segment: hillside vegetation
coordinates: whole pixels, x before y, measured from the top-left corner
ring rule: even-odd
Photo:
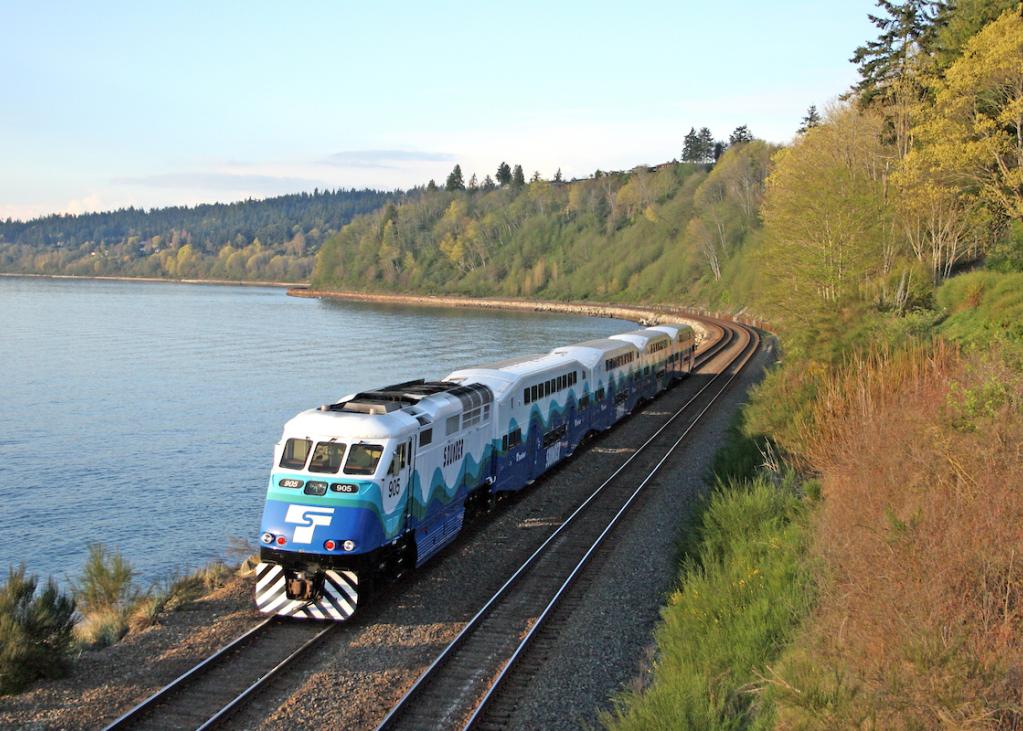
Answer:
[[[399,195],[371,190],[338,189],[230,203],[144,210],[132,208],[110,212],[49,216],[28,221],[0,221],[0,272],[51,274],[145,276],[149,277],[248,279],[305,281],[311,272],[315,255],[323,241],[355,216],[375,209]]]
[[[774,147],[753,139],[732,145],[712,168],[702,163],[670,163],[651,168],[643,165],[628,172],[597,173],[593,178],[566,183],[538,179],[517,185],[513,180],[495,189],[439,190],[387,205],[374,214],[358,218],[325,243],[310,283],[317,289],[368,290],[582,299],[677,302],[683,295],[709,300],[733,300],[748,289],[734,260],[760,229],[758,209]]]

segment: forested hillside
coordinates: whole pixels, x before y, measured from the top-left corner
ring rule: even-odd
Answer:
[[[257,279],[303,281],[309,276],[315,255],[324,240],[357,215],[372,211],[401,194],[371,190],[337,189],[294,194],[260,200],[146,210],[132,208],[110,212],[75,215],[53,215],[24,222],[8,220],[0,223],[0,271],[27,273]]]
[[[627,172],[598,173],[591,178],[568,183],[538,179],[516,183],[513,177],[496,189],[466,189],[458,183],[386,206],[374,214],[358,218],[325,243],[312,278],[313,288],[400,291],[539,297],[561,299],[634,300],[672,302],[704,299],[740,301],[749,284],[738,280],[751,272],[736,264],[747,244],[759,235],[759,209],[774,147],[748,137],[743,129],[714,165],[699,163],[668,163],[652,168],[643,165]]]

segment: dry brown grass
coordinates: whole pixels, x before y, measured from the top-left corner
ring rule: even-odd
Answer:
[[[824,497],[814,540],[828,571],[817,613],[781,667],[778,681],[779,725],[784,728],[1023,728],[1023,402],[1023,382],[999,357],[965,357],[940,343],[894,355],[879,353],[856,362],[824,387],[815,410],[814,429],[803,434],[822,477]]]

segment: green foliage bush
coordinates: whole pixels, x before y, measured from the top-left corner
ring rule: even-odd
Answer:
[[[73,586],[76,599],[83,612],[87,613],[101,610],[126,608],[139,598],[141,592],[134,582],[135,571],[130,563],[116,550],[110,550],[100,543],[94,543],[89,546],[89,555],[84,567],[81,579]]]
[[[750,482],[720,484],[689,529],[698,535],[698,546],[684,563],[680,585],[662,611],[662,622],[656,633],[658,656],[651,685],[644,692],[621,695],[614,713],[602,717],[609,729],[735,729],[769,726],[770,709],[755,707],[757,677],[791,637],[812,604],[813,582],[807,555],[806,505],[798,497],[795,478],[789,478],[780,485],[760,477]]]
[[[34,576],[27,576],[24,564],[18,568],[10,567],[6,581],[0,588],[0,695],[20,692],[36,679],[61,677],[67,671],[74,645],[75,602],[59,590],[51,578],[41,591],[37,592],[38,579]]]
[[[976,271],[950,278],[936,293],[936,303],[947,313],[947,319],[942,323],[939,331],[945,336],[969,347],[988,348],[993,341],[1023,342],[1023,273],[1004,273],[989,271]]]

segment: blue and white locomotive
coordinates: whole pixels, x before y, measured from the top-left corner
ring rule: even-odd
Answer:
[[[275,452],[262,522],[260,562],[257,568],[256,603],[262,613],[318,619],[345,620],[356,611],[361,586],[378,577],[392,577],[423,563],[457,536],[468,511],[491,506],[499,493],[520,490],[566,457],[591,433],[606,430],[631,411],[640,400],[649,399],[692,370],[695,351],[694,331],[688,325],[663,325],[558,348],[552,352],[458,370],[441,381],[417,380],[345,396],[336,403],[303,412],[287,422]]]

